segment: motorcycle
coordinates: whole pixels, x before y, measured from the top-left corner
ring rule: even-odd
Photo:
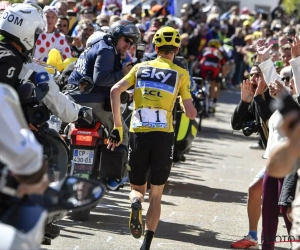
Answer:
[[[59,130],[59,119],[52,116],[50,118],[50,110],[42,102],[43,98],[47,95],[49,88],[47,81],[48,76],[43,73],[37,73],[35,76],[35,83],[28,82],[24,83],[18,87],[17,91],[19,95],[22,108],[25,118],[36,138],[43,147],[45,156],[47,155],[49,162],[49,176],[51,181],[54,182],[63,179],[66,175],[69,168],[72,168],[69,153],[69,149],[65,141],[58,132]]]
[[[102,198],[105,193],[105,186],[99,183],[73,176],[70,176],[59,182],[54,186],[47,189],[44,195],[31,195],[25,196],[20,199],[13,196],[9,202],[11,204],[5,213],[1,214],[0,221],[1,219],[0,230],[1,234],[0,249],[25,249],[39,249],[44,235],[44,225],[47,220],[52,220],[53,216],[58,213],[64,213],[70,210],[79,211],[95,206]],[[9,192],[9,196],[15,194],[14,192]],[[1,192],[6,189],[4,187]]]
[[[70,151],[74,165],[72,175],[87,179],[93,179],[98,181],[104,183],[109,190],[117,190],[121,187],[123,187],[126,181],[127,171],[126,165],[127,161],[127,148],[121,145],[113,151],[107,149],[107,147],[109,132],[105,126],[95,119],[91,108],[83,107],[79,115],[79,119],[66,127],[65,132],[67,140],[70,146]],[[87,77],[83,77],[78,85],[78,89],[83,88],[81,93],[87,93],[91,91],[94,85],[91,79]],[[88,220],[90,212],[90,210],[85,210],[78,212],[72,210],[71,219],[82,221]],[[76,88],[68,92],[64,92],[67,94],[77,102],[80,95],[72,95],[72,92],[78,90]]]

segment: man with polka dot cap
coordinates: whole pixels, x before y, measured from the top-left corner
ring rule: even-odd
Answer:
[[[32,56],[38,36],[44,32],[47,28],[46,17],[39,5],[18,3],[11,6],[7,7],[0,18],[0,72],[0,82],[8,84],[17,89],[23,82],[30,81],[36,84],[35,77],[36,73],[42,73],[44,80],[48,83],[49,91],[43,100],[43,102],[51,111],[54,115],[58,117],[64,122],[72,122],[78,119],[78,113],[81,107],[68,99],[65,95],[60,92],[59,88],[51,75],[50,76],[43,66],[31,62],[32,60]]]
[[[72,57],[71,50],[69,45],[64,35],[59,32],[55,27],[56,23],[58,19],[58,11],[55,7],[51,6],[45,6],[43,10],[46,16],[47,22],[47,32],[42,32],[44,33],[40,34],[36,43],[36,47],[34,55],[34,58],[39,60],[42,61],[46,62],[48,58],[48,54],[50,50],[54,48],[59,50],[61,53],[63,60]]]

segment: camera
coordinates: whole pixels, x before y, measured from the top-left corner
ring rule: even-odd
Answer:
[[[130,64],[133,66],[134,66],[139,63],[141,62],[141,60],[144,56],[146,45],[144,44],[137,44],[136,47],[136,55],[137,61],[136,61]]]
[[[253,134],[253,133],[257,133],[258,131],[258,126],[256,122],[257,121],[247,121],[249,122],[245,122],[243,125],[243,130],[242,128],[243,133],[245,136],[249,136]]]

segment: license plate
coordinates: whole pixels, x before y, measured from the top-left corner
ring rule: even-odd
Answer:
[[[94,150],[88,150],[78,149],[74,149],[73,156],[73,160],[75,164],[84,164],[88,165],[93,164],[94,152]]]

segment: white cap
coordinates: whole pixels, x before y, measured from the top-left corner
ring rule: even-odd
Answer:
[[[37,4],[37,1],[35,0],[24,0],[23,4],[24,3],[26,3]]]
[[[103,26],[99,29],[102,29],[100,30],[106,33],[108,31],[109,27],[109,26]]]
[[[146,26],[144,24],[140,24],[138,23],[137,22],[136,27],[140,30],[146,31]]]

